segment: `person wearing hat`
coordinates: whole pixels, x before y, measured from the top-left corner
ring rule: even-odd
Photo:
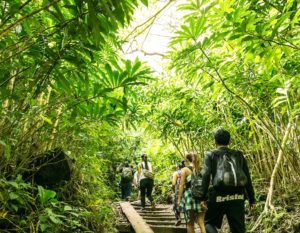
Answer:
[[[152,191],[154,186],[154,181],[152,163],[147,160],[147,156],[146,154],[142,154],[141,159],[142,160],[138,165],[138,179],[140,188],[141,200],[141,205],[144,210],[146,203],[145,199],[147,195],[147,197],[151,203],[151,207],[154,208],[155,208],[155,206],[152,195]]]

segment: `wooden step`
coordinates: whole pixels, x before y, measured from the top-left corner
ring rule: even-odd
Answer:
[[[148,208],[148,206],[143,209],[143,208],[139,206],[140,207],[134,206],[134,208],[138,211],[147,211],[162,212],[169,211],[169,208],[167,207],[157,207],[153,208],[149,206]]]
[[[157,211],[141,210],[136,210],[139,214],[144,215],[154,216],[153,215],[159,216],[164,215],[170,216],[174,216],[174,213],[166,211]]]
[[[187,233],[186,227],[180,226],[164,225],[151,225],[150,223],[150,226],[155,233]]]
[[[159,219],[157,220],[161,219],[164,220],[175,221],[175,217],[174,215],[172,216],[167,215],[165,216],[158,216],[154,215],[148,216],[150,215],[144,215],[143,218],[147,220],[152,220]]]
[[[175,226],[175,221],[161,220],[146,220],[146,223],[150,225],[166,225]],[[178,226],[182,226],[184,227],[186,226],[185,222],[182,221],[180,225]]]

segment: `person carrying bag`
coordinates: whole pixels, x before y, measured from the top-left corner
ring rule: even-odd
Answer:
[[[155,206],[152,195],[152,191],[154,186],[154,175],[152,165],[147,159],[147,155],[145,154],[144,153],[141,157],[142,161],[138,164],[138,177],[141,195],[141,203],[142,209],[144,209],[146,204],[145,198],[147,197],[151,203],[151,207],[154,208],[155,208]]]

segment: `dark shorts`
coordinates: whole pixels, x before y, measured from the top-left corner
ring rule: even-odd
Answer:
[[[230,228],[232,233],[245,233],[245,215],[244,198],[243,194],[219,195],[212,191],[209,196],[208,206],[208,210],[205,216],[205,222],[207,230],[207,233],[212,233],[217,231],[210,230],[214,227],[221,228],[224,215],[226,215]]]

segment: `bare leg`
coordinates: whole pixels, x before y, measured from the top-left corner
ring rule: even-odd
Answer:
[[[206,233],[205,226],[205,220],[204,222],[205,216],[205,212],[198,214],[197,219],[199,227],[200,227],[201,233]]]
[[[196,216],[194,212],[195,211],[190,210],[189,212],[190,216],[190,220],[187,224],[187,233],[195,233],[194,224],[195,224]]]

